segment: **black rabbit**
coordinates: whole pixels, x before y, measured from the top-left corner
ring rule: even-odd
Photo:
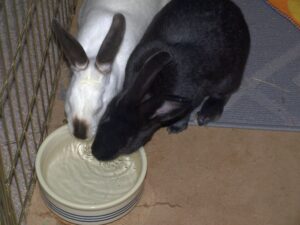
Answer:
[[[123,90],[112,100],[99,124],[94,142],[92,146],[92,153],[98,160],[109,160],[120,154],[125,154],[133,152],[150,140],[153,135],[159,128],[167,126],[170,132],[179,132],[186,129],[191,112],[205,101],[197,115],[199,125],[203,125],[210,121],[217,119],[222,114],[224,106],[232,94],[239,88],[250,48],[250,37],[247,25],[239,8],[229,0],[172,0],[156,15],[146,31],[143,37],[129,58],[126,69],[126,76]]]

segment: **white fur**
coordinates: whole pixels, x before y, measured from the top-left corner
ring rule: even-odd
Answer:
[[[86,122],[89,126],[87,137],[89,138],[95,135],[96,129],[99,121],[111,99],[120,91],[123,85],[126,65],[129,55],[140,40],[147,27],[150,23],[154,16],[169,0],[88,0],[84,2],[80,12],[78,21],[79,29],[77,39],[85,51],[89,59],[89,63],[86,69],[80,70],[73,69],[73,74],[70,86],[67,92],[65,107],[70,130],[73,134],[73,126],[72,122],[75,117]],[[114,62],[112,66],[112,72],[108,75],[101,74],[95,67],[95,59],[101,45],[111,25],[113,16],[117,13],[121,13],[125,16],[126,24],[126,28],[124,38]]]

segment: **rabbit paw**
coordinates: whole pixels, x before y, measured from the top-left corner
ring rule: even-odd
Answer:
[[[216,120],[221,116],[223,112],[224,106],[227,100],[226,98],[222,99],[209,98],[204,104],[201,109],[197,114],[197,121],[199,126],[202,126],[207,124],[208,123]]]
[[[179,133],[186,129],[187,129],[188,125],[188,121],[184,120],[180,121],[179,121],[167,127],[167,129],[168,133],[172,134],[173,133]]]
[[[220,114],[216,114],[214,115],[210,114],[212,115],[203,114],[200,112],[198,112],[197,117],[197,122],[199,126],[203,126],[208,124],[208,123],[216,120],[222,115]]]

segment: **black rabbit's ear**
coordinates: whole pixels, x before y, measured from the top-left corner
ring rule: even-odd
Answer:
[[[80,44],[73,36],[63,29],[63,28],[56,20],[52,20],[52,28],[53,32],[63,51],[65,56],[69,62],[72,67],[77,70],[82,70],[86,68],[88,64],[88,58],[84,50]]]
[[[130,88],[128,92],[128,94],[132,100],[138,101],[142,101],[143,97],[144,97],[151,86],[153,82],[158,75],[161,70],[168,64],[171,62],[171,57],[169,53],[160,51],[153,54],[149,57],[147,59],[138,73],[138,77],[134,83]]]
[[[162,104],[159,106],[151,117],[152,120],[157,120],[161,122],[162,123],[167,123],[173,120],[181,117],[185,115],[191,108],[191,101],[185,98],[183,98],[179,96],[170,96],[166,97]]]

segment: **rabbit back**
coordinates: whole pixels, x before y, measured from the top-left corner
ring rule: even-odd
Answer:
[[[116,57],[123,56],[123,51],[125,56],[129,55],[142,36],[146,27],[147,27],[153,18],[153,16],[170,0],[161,0],[153,2],[152,0],[145,0],[141,1],[137,0],[86,0],[80,10],[78,21],[78,31],[77,38],[81,45],[82,45],[88,56],[92,57],[96,55],[110,27],[112,19],[115,13],[120,13],[124,15],[126,22],[126,32],[124,38],[124,45],[121,45],[120,50],[121,54]],[[127,61],[125,58],[119,61]]]
[[[245,64],[248,56],[250,45],[250,37],[247,25],[239,8],[230,1],[218,0],[205,1],[203,0],[173,0],[162,9],[155,17],[145,33],[141,41],[131,56],[128,63],[127,73],[133,76],[126,76],[125,86],[130,85],[136,78],[133,74],[137,75],[134,71],[135,67],[141,65],[145,57],[149,52],[158,50],[168,52],[172,57],[173,63],[164,68],[162,72],[163,76],[159,76],[158,84],[153,86],[160,89],[160,93],[173,94],[190,98],[194,98],[200,87],[204,95],[223,95],[234,92],[240,85]]]

